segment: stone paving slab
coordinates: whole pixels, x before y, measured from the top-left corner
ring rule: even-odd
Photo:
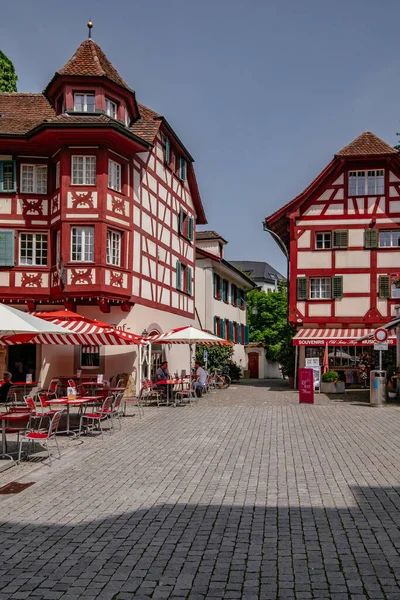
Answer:
[[[66,439],[62,459],[49,466],[25,465],[12,469],[12,476],[37,483],[18,495],[0,497],[0,600],[38,598],[123,600],[127,598],[235,599],[400,599],[400,519],[399,406],[372,409],[364,403],[365,396],[346,402],[333,400],[321,394],[314,406],[298,404],[297,394],[278,382],[266,382],[263,386],[247,382],[211,394],[192,407],[147,408],[143,419],[127,417],[113,436],[84,440],[82,444]],[[0,485],[10,477],[9,471],[0,474]]]

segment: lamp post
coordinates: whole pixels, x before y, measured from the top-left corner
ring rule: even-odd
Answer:
[[[145,360],[148,366],[151,346],[150,342],[146,342],[146,346],[139,345],[139,390],[141,387],[142,380],[144,376],[144,366]],[[147,338],[149,334],[145,327],[141,334],[143,338]],[[146,369],[146,379],[147,377],[147,367]]]

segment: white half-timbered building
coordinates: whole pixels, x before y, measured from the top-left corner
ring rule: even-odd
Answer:
[[[348,385],[363,384],[367,372],[377,364],[378,357],[372,347],[372,340],[358,340],[378,326],[387,323],[395,313],[395,306],[400,300],[400,197],[400,157],[398,151],[372,133],[367,131],[337,153],[328,165],[303,193],[266,219],[266,226],[278,235],[290,253],[290,303],[289,320],[298,329],[293,343],[300,348],[299,366],[304,366],[306,357],[319,356],[321,361],[327,344],[330,368],[337,370]],[[384,354],[384,365],[394,364],[396,339],[392,336],[389,340],[389,351]]]

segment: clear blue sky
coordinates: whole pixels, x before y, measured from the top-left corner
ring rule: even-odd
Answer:
[[[365,130],[371,130],[391,144],[397,143],[396,132],[400,130],[400,2],[396,0],[334,0],[168,0],[110,2],[103,0],[17,0],[3,3],[0,22],[0,47],[14,62],[19,78],[18,91],[41,91],[57,69],[64,65],[87,34],[86,22],[90,16],[94,23],[93,36],[123,77],[136,92],[138,100],[164,115],[193,155],[198,181],[210,228],[217,230],[230,242],[225,251],[227,259],[265,260],[285,273],[285,259],[268,234],[262,232],[261,221],[304,189],[339,149]]]

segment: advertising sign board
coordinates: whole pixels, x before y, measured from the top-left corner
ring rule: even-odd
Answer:
[[[314,403],[314,373],[312,368],[299,368],[298,372],[299,376],[299,403]]]

